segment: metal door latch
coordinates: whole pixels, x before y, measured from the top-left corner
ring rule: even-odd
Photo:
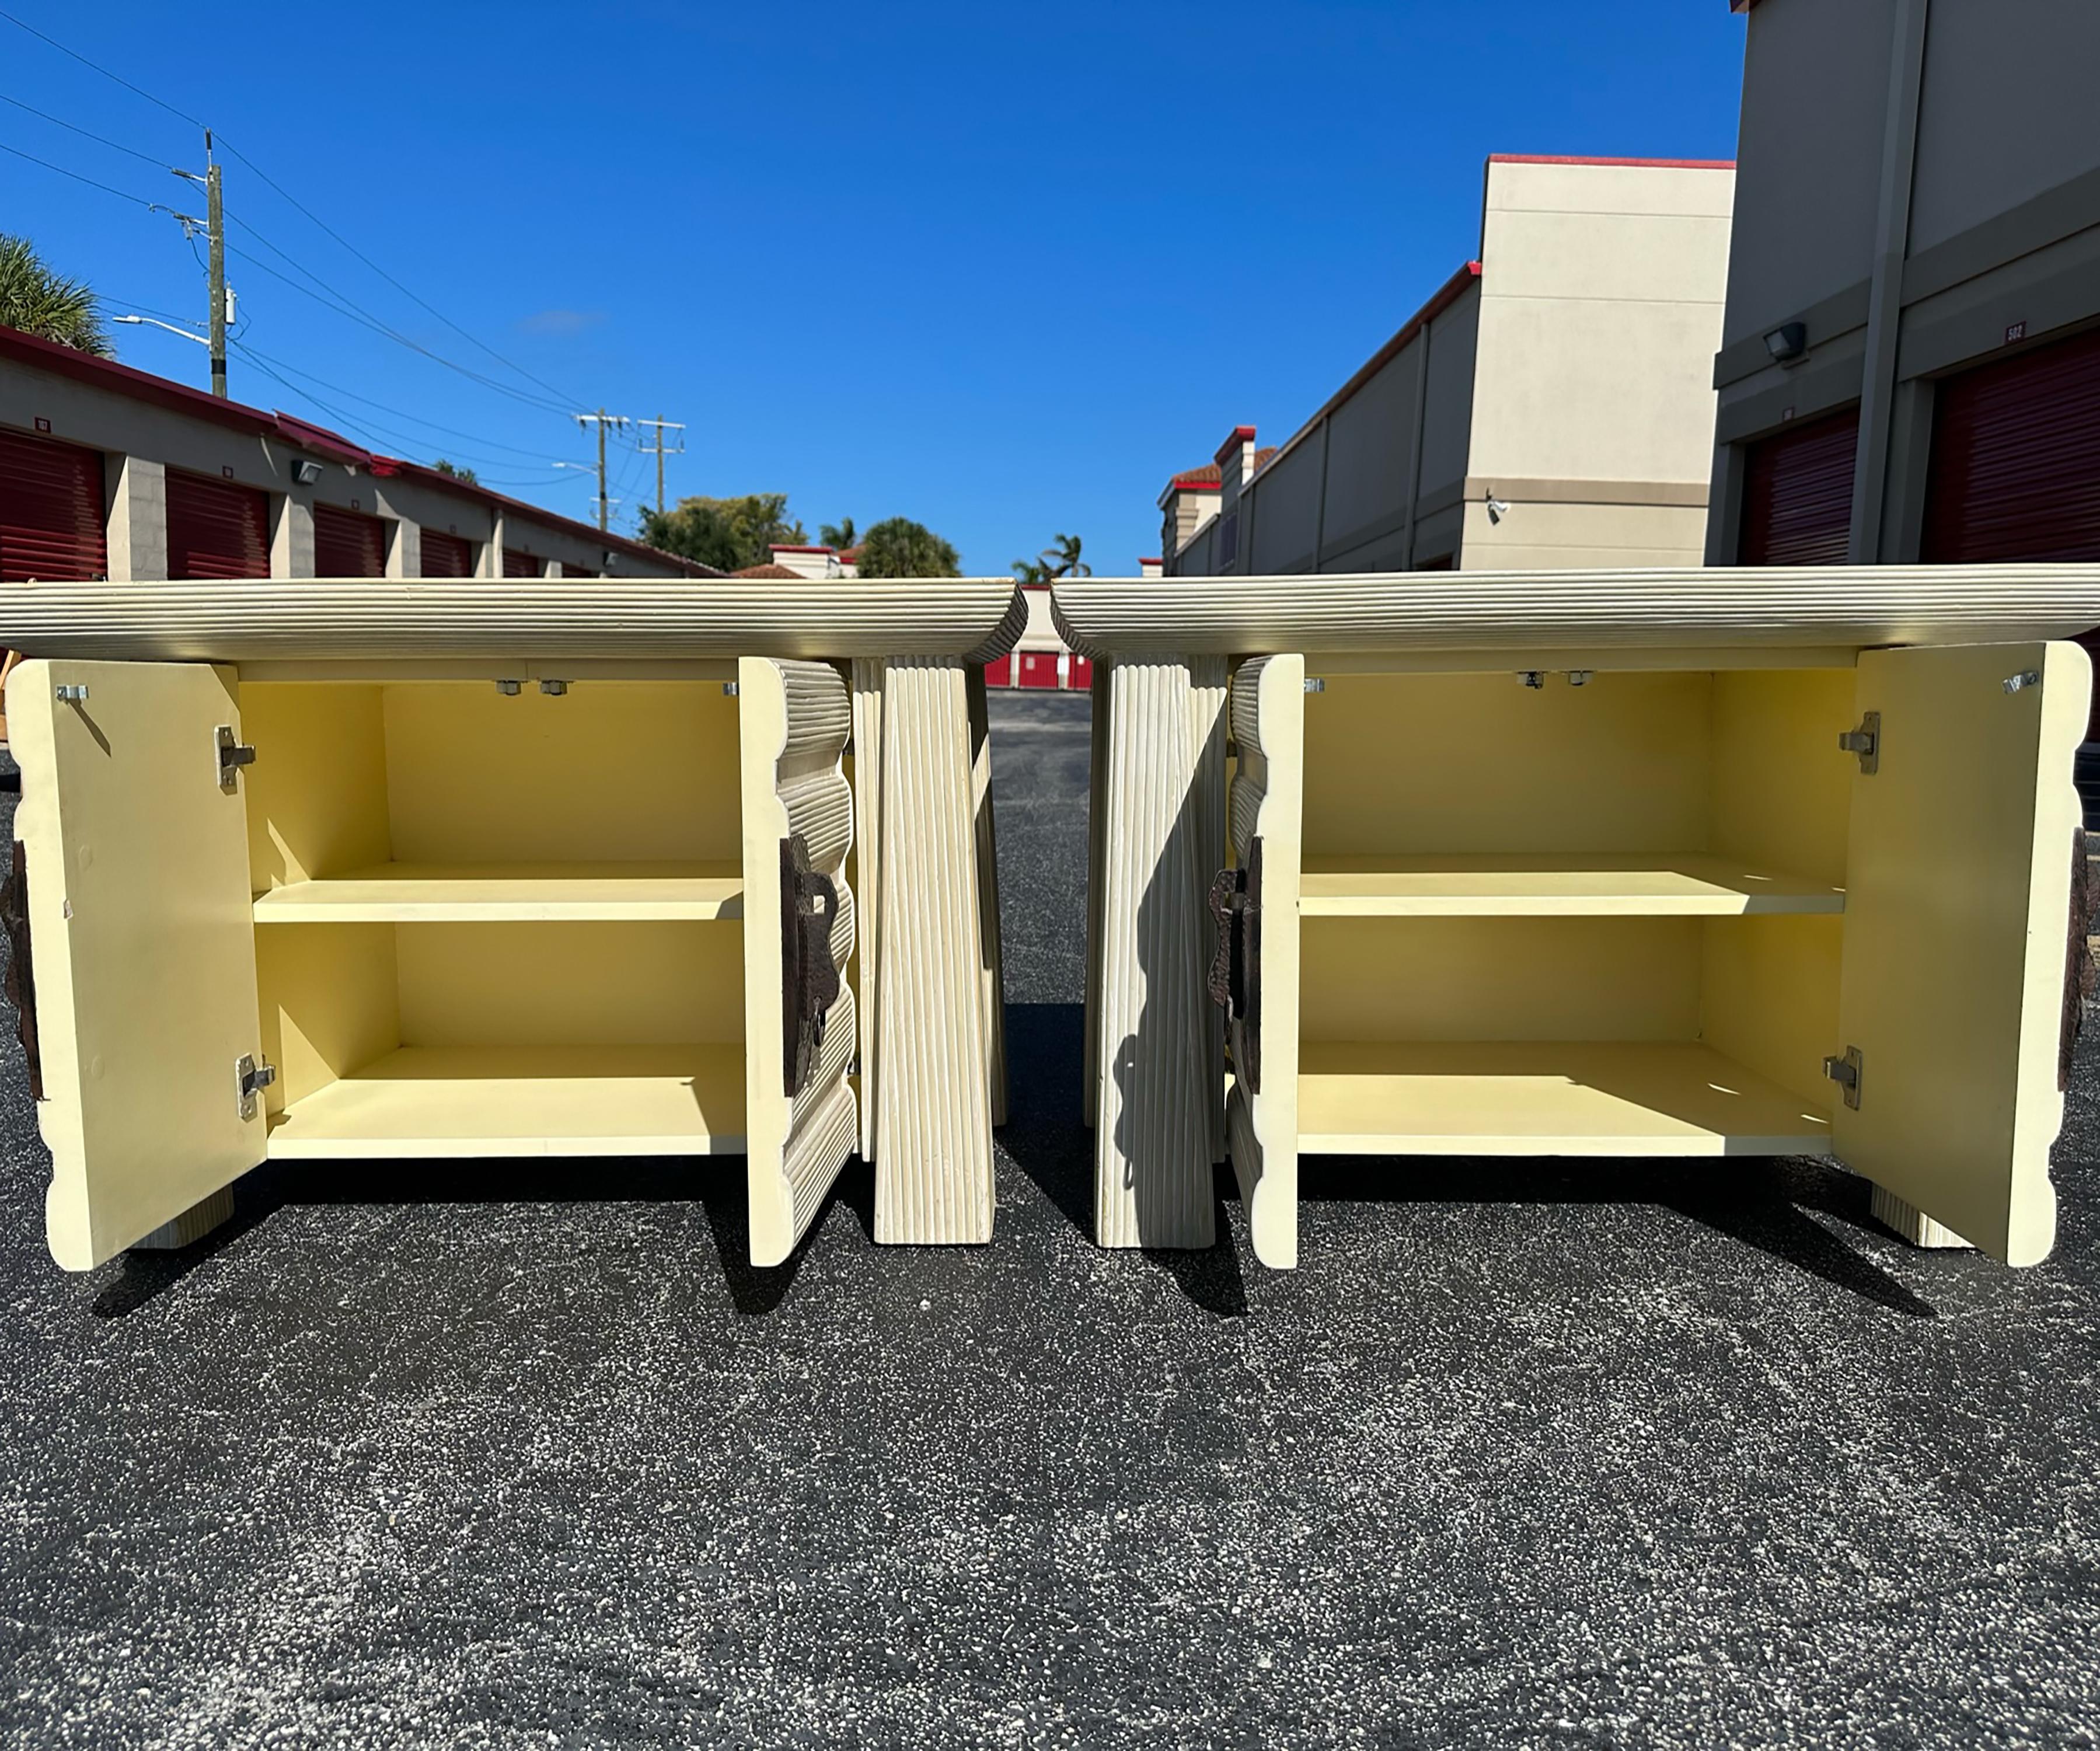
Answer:
[[[238,1116],[245,1122],[256,1117],[259,1092],[277,1080],[277,1069],[249,1054],[241,1054],[236,1062]]]
[[[231,793],[236,792],[238,769],[255,763],[257,754],[254,746],[237,743],[232,726],[221,725],[215,730],[218,779],[223,791]]]
[[[1251,1095],[1260,1092],[1260,974],[1262,840],[1254,838],[1244,867],[1219,871],[1211,884],[1207,902],[1219,935],[1207,982],[1210,998],[1224,1010],[1235,1076]]]
[[[57,702],[72,703],[85,703],[90,696],[89,688],[86,683],[58,684],[54,690]]]
[[[2036,670],[2026,670],[2008,677],[2002,682],[2003,690],[2009,695],[2015,694],[2025,689],[2040,686],[2042,677],[2040,673]]]
[[[1841,750],[1857,755],[1860,773],[1865,775],[1877,772],[1881,716],[1877,710],[1865,712],[1860,726],[1853,730],[1842,733],[1837,739]]]
[[[839,907],[838,889],[830,876],[812,870],[804,836],[797,833],[779,841],[783,958],[783,1080],[785,1093],[792,1099],[805,1087],[819,1057],[828,1012],[838,997],[841,983],[831,951],[831,937]]]
[[[1860,1105],[1860,1090],[1863,1061],[1860,1048],[1849,1046],[1842,1057],[1826,1056],[1823,1061],[1824,1074],[1829,1079],[1838,1083],[1842,1090],[1844,1103],[1848,1109],[1858,1109]]]

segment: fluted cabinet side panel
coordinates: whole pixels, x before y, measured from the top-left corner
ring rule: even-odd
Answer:
[[[783,773],[809,760],[830,761],[845,745],[851,730],[849,697],[836,670],[827,664],[803,661],[783,661],[779,664],[788,712],[788,735],[779,760]]]
[[[978,890],[980,968],[986,1012],[987,1084],[992,1124],[996,1127],[1006,1123],[1008,1099],[1001,931],[988,704],[983,666],[972,664],[966,671],[973,765],[973,803]]]
[[[872,1162],[878,1136],[877,1113],[880,1085],[877,1032],[880,990],[879,973],[880,806],[883,664],[878,659],[855,658],[851,665],[854,786],[857,832],[853,869],[862,911],[856,937],[857,976],[853,981],[860,993],[858,1015],[860,1127],[863,1156]]]
[[[847,1158],[854,1152],[857,1131],[856,1108],[850,1086],[840,1078],[826,1086],[818,1105],[796,1126],[786,1153],[783,1174],[789,1189],[796,1233],[804,1233],[822,1207],[825,1197]]]
[[[1117,664],[1111,706],[1105,805],[1096,1145],[1096,1237],[1101,1246],[1207,1247],[1215,1239],[1209,1057],[1202,1047],[1209,1004],[1204,986],[1205,884],[1194,793],[1199,760],[1190,670],[1181,662],[1135,660]]]
[[[1199,900],[1204,901],[1202,927],[1205,949],[1212,946],[1207,897],[1212,876],[1226,864],[1227,664],[1222,656],[1194,658],[1190,664],[1191,731],[1196,762],[1192,794],[1195,825]],[[1206,1004],[1202,1010],[1207,1071],[1205,1100],[1211,1158],[1215,1163],[1228,1157],[1224,1110],[1225,1053],[1223,1012],[1214,1004]]]
[[[834,755],[830,766],[781,784],[779,795],[788,817],[788,831],[805,837],[812,869],[828,870],[840,863],[850,845],[853,821],[852,793]]]
[[[1088,800],[1088,870],[1082,1116],[1088,1128],[1098,1122],[1098,1095],[1100,993],[1103,947],[1103,898],[1105,790],[1113,664],[1105,661],[1096,667],[1091,699],[1090,774]]]
[[[902,658],[887,663],[884,713],[880,995],[876,1234],[878,1242],[915,1244],[983,1242],[991,1237],[994,1198],[983,992],[979,963],[978,893],[970,745],[964,666],[957,659]]]

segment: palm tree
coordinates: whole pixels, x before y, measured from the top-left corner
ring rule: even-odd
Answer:
[[[97,297],[83,282],[64,277],[44,264],[27,238],[0,232],[0,324],[99,357],[114,355],[100,315]]]
[[[1050,579],[1092,576],[1091,567],[1081,560],[1082,541],[1080,537],[1060,532],[1055,536],[1052,546],[1044,549],[1040,556]]]
[[[1017,559],[1012,562],[1012,569],[1017,582],[1024,587],[1045,586],[1052,581],[1054,575],[1048,566],[1042,562]]]
[[[819,538],[823,545],[842,553],[856,545],[858,533],[854,518],[848,516],[837,524],[823,524],[820,526]]]

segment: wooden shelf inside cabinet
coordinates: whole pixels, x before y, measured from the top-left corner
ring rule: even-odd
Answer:
[[[1841,913],[1846,902],[1844,889],[1704,854],[1628,857],[1478,855],[1395,858],[1305,857],[1299,911],[1304,917],[1482,916],[1672,916]]]
[[[598,1155],[739,1154],[746,1149],[743,1048],[732,1043],[640,1046],[401,1047],[291,1105],[273,1122],[267,1147],[271,1158],[312,1158]]]
[[[1299,1104],[1300,1148],[1308,1153],[1630,1156],[1825,1155],[1832,1149],[1828,1113],[1705,1045],[1692,1043],[1307,1043],[1301,1047]]]
[[[742,917],[743,875],[738,862],[602,862],[457,864],[387,863],[271,889],[254,897],[257,924],[474,921],[704,920]]]

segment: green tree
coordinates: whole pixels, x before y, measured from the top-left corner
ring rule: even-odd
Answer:
[[[439,457],[432,464],[435,470],[442,474],[458,479],[468,484],[478,484],[478,476],[475,470],[470,466],[457,465],[446,458]]]
[[[866,579],[960,576],[960,557],[953,545],[919,523],[897,516],[876,523],[862,536],[858,574]]]
[[[640,518],[640,537],[648,544],[726,571],[766,562],[771,545],[804,545],[808,541],[802,523],[788,514],[788,496],[783,493],[761,493],[731,497],[688,496],[664,513],[644,507]]]
[[[825,523],[820,526],[819,540],[824,545],[840,552],[855,546],[858,538],[858,530],[854,518],[848,517],[837,524]]]
[[[1017,559],[1012,562],[1012,569],[1017,582],[1025,587],[1045,585],[1052,581],[1054,575],[1048,566],[1042,562]]]
[[[113,357],[113,350],[103,323],[97,297],[83,281],[67,278],[46,266],[26,238],[0,232],[0,324],[99,357]]]
[[[1053,545],[1043,550],[1039,557],[1046,568],[1048,579],[1092,576],[1092,569],[1081,559],[1082,541],[1080,537],[1059,532],[1053,537]]]

